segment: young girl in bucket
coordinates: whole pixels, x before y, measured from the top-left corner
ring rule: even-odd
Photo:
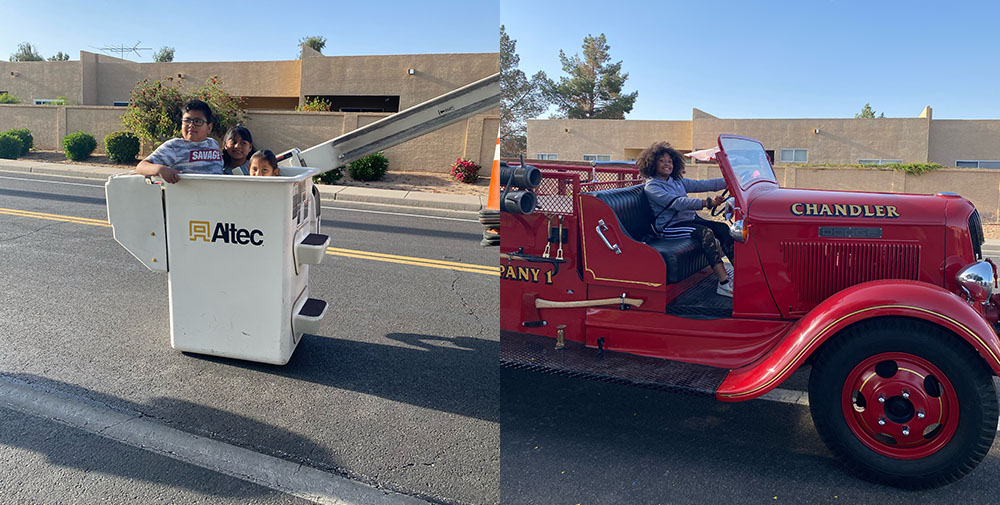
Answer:
[[[255,153],[250,157],[249,166],[249,175],[254,176],[278,176],[280,171],[277,165],[276,157],[271,150],[262,150]]]

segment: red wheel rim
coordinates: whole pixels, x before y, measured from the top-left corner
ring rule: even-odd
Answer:
[[[848,427],[863,444],[879,454],[896,459],[918,459],[932,455],[948,444],[956,431],[959,418],[958,398],[948,378],[934,365],[925,359],[908,353],[890,352],[871,356],[860,363],[847,375],[842,394],[842,408]]]

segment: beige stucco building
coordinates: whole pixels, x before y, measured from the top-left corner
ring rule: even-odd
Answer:
[[[981,168],[1000,168],[1000,120],[933,120],[931,107],[927,107],[915,118],[856,119],[852,118],[772,119],[723,119],[694,108],[691,121],[599,120],[528,120],[527,125],[527,156],[537,159],[580,160],[634,160],[643,149],[658,141],[667,140],[683,152],[715,147],[718,135],[724,133],[743,135],[759,139],[777,163],[842,164],[872,164],[932,162],[952,167]]]
[[[142,79],[180,81],[182,86],[199,87],[212,77],[218,75],[226,92],[243,100],[256,145],[280,152],[294,147],[306,148],[478,80],[499,72],[499,53],[428,54],[356,56],[325,56],[303,45],[302,59],[285,61],[138,63],[81,50],[79,61],[0,62],[0,92],[7,92],[21,99],[22,105],[0,105],[0,130],[25,127],[32,129],[36,149],[59,149],[62,136],[80,129],[98,138],[98,151],[102,150],[105,134],[122,129],[121,118],[133,87]],[[391,170],[446,172],[456,157],[462,156],[488,167],[492,160],[499,123],[499,108],[386,150]],[[296,107],[314,96],[328,100],[333,104],[332,112],[293,112]],[[65,96],[67,106],[34,105]]]

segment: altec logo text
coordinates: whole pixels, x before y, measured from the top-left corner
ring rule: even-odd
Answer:
[[[220,241],[228,244],[261,246],[263,243],[263,232],[258,229],[250,230],[242,228],[238,228],[234,223],[217,223],[212,232],[210,233],[212,229],[211,223],[207,221],[189,221],[189,235],[191,241],[201,240],[214,243]]]

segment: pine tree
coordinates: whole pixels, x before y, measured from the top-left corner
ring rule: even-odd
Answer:
[[[871,119],[876,118],[875,112],[871,107],[869,103],[866,103],[859,114],[855,114],[855,118],[866,118]],[[877,117],[878,118],[884,118],[884,112]]]
[[[568,58],[561,49],[559,55],[563,69],[570,77],[561,77],[557,84],[547,78],[543,89],[547,97],[559,107],[559,115],[571,119],[621,119],[632,110],[638,92],[623,94],[621,90],[628,77],[627,73],[622,74],[622,61],[611,63],[610,48],[603,33],[597,37],[588,34],[583,43],[583,59],[578,54]]]

